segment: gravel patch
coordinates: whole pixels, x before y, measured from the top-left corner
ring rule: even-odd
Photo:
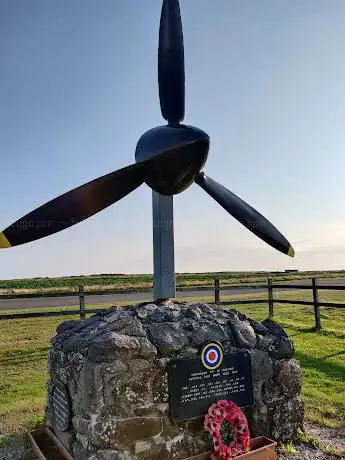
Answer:
[[[328,455],[324,452],[326,448],[341,449],[345,449],[345,430],[335,429],[318,426],[305,421],[304,424],[304,428],[307,434],[320,441],[320,447],[314,448],[303,444],[296,446],[296,453],[292,454],[288,454],[278,453],[278,460],[337,460],[341,459],[345,460],[345,455],[343,456]]]
[[[345,449],[345,429],[336,429],[321,427],[316,426],[318,425],[313,425],[307,422],[304,422],[305,430],[311,435],[319,438],[321,443],[326,446],[331,446],[341,447]]]
[[[315,449],[304,445],[301,445],[296,447],[297,452],[293,454],[281,454],[281,453],[277,455],[278,460],[335,460],[339,460],[339,457],[326,455],[323,451],[319,449]]]
[[[29,449],[22,445],[16,444],[10,444],[12,445],[4,446],[0,446],[0,460],[37,460],[37,459],[31,449]]]

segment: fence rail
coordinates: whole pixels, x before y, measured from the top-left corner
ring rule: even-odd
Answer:
[[[221,286],[219,278],[214,279],[213,293],[214,291],[214,303],[221,305],[229,304],[234,305],[259,304],[268,304],[268,315],[270,319],[274,319],[274,303],[314,306],[315,328],[317,331],[321,330],[321,324],[320,307],[335,308],[345,308],[345,303],[325,302],[319,302],[319,291],[324,290],[345,291],[345,280],[343,285],[332,285],[318,284],[316,278],[311,278],[311,285],[289,284],[274,284],[270,278],[267,280],[267,284],[245,284],[241,285]],[[137,291],[102,290],[94,292],[85,291],[84,286],[80,285],[77,290],[66,292],[53,292],[38,294],[34,294],[14,295],[10,294],[0,295],[0,299],[19,299],[49,297],[59,297],[74,296],[78,297],[79,309],[68,310],[41,311],[26,313],[18,313],[0,314],[0,320],[11,319],[17,319],[58,316],[79,315],[81,319],[85,319],[86,314],[96,313],[105,309],[99,308],[86,308],[85,303],[85,296],[123,294],[137,292],[151,292],[150,288]],[[263,289],[267,290],[268,295],[268,299],[255,299],[241,300],[221,301],[221,296],[220,294],[222,290],[239,290],[254,289],[252,290]],[[294,300],[284,299],[274,299],[274,290],[312,290],[313,301]],[[177,288],[178,291],[212,290],[212,286],[195,286],[190,288]]]
[[[68,291],[53,291],[37,293],[9,294],[0,294],[0,299],[24,299],[35,298],[68,297],[79,296],[79,285],[76,289]],[[151,293],[153,289],[151,288],[144,288],[142,289],[112,289],[100,290],[84,291],[85,295],[89,296],[97,295],[128,294],[140,292],[143,293]],[[267,284],[244,284],[230,285],[225,285],[219,288],[222,290],[251,289],[267,289]],[[176,291],[181,292],[185,292],[199,290],[209,291],[214,290],[214,286],[210,284],[211,285],[194,286],[190,287],[182,286],[177,286]]]

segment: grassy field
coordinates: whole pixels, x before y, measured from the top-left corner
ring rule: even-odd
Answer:
[[[275,305],[275,319],[286,328],[296,347],[296,358],[300,361],[303,372],[303,395],[306,407],[306,416],[309,420],[328,427],[345,428],[345,310],[340,310],[323,308],[321,317],[323,330],[320,334],[312,331],[314,320],[312,307],[280,304]],[[50,340],[60,322],[74,317],[70,316],[62,318],[45,318],[1,321],[0,352],[0,439],[20,432],[42,416],[45,402],[47,371],[47,355]],[[259,321],[267,317],[267,305],[253,304],[237,307]],[[304,291],[280,293],[281,298],[300,299],[310,300],[311,294]],[[336,292],[333,296],[326,292],[321,299],[325,301],[345,302],[344,293]],[[236,296],[236,299],[251,298],[252,294]]]
[[[6,280],[0,280],[0,294],[15,294],[52,292],[76,291],[79,285],[84,285],[85,291],[106,290],[130,290],[152,288],[152,274],[125,275],[121,274],[100,274],[102,275],[79,276],[75,276],[55,278],[38,278]],[[320,272],[299,272],[295,273],[275,272],[231,272],[209,273],[185,273],[177,274],[176,279],[177,288],[200,286],[213,286],[215,274],[219,276],[221,285],[225,286],[241,284],[246,284],[265,283],[268,277],[272,277],[273,281],[290,281],[298,279],[310,279],[311,277],[324,278],[345,278],[345,271],[324,271]]]

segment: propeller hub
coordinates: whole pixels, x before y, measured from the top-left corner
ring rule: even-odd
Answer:
[[[207,160],[210,140],[208,135],[200,129],[192,126],[177,124],[164,125],[152,129],[143,134],[139,140],[136,148],[135,159],[137,163],[155,158],[148,168],[147,176],[144,181],[153,189],[159,193],[166,195],[173,195],[181,192],[187,188],[193,183],[195,178]]]

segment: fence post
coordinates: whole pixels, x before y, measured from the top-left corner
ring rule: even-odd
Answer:
[[[84,289],[83,285],[79,285],[79,290],[78,294],[79,298],[80,318],[81,320],[85,319],[85,302],[84,293]]]
[[[216,276],[214,280],[214,300],[217,305],[220,301],[220,281],[218,276]]]
[[[272,279],[270,278],[268,278],[268,297],[269,315],[269,319],[272,320],[273,320],[274,314],[274,309],[273,292]]]
[[[317,286],[317,282],[316,278],[312,278],[312,282],[313,300],[314,306],[315,324],[316,330],[319,331],[321,330],[321,320],[320,315],[319,300],[319,296]]]

